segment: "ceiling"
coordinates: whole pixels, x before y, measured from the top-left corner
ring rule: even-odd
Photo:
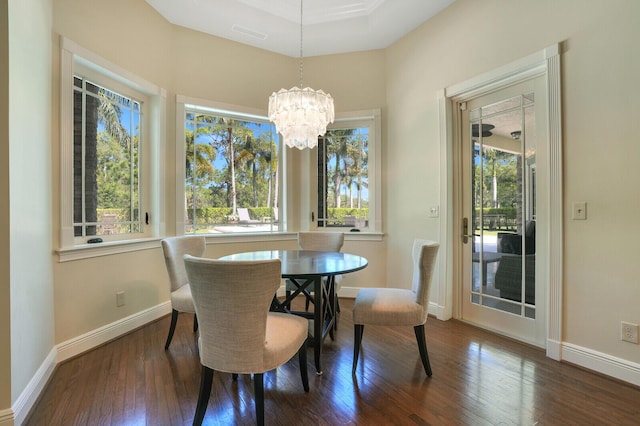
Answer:
[[[304,57],[378,49],[387,47],[453,3],[456,0],[305,0],[303,8],[303,53]],[[292,57],[300,57],[300,0],[145,0],[170,22],[177,25]]]

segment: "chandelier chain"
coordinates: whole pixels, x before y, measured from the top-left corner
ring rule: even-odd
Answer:
[[[327,125],[335,120],[334,103],[330,94],[303,85],[303,59],[304,55],[303,48],[303,0],[300,0],[300,56],[299,61],[300,87],[295,86],[288,90],[284,88],[270,95],[268,112],[269,120],[275,123],[276,131],[282,135],[282,140],[285,145],[299,149],[314,148],[318,142],[318,137],[326,133]]]
[[[303,88],[303,0],[301,0],[300,5],[300,53],[299,64],[300,80],[299,84],[301,89]]]

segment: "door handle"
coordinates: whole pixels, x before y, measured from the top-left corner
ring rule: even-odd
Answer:
[[[469,237],[473,237],[473,236],[469,234],[469,221],[467,217],[464,217],[462,221],[462,240],[464,244],[467,244],[469,240]]]

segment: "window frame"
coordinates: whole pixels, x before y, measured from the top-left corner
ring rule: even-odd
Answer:
[[[128,71],[104,59],[67,38],[60,36],[60,228],[58,253],[60,262],[154,247],[158,245],[154,242],[164,229],[163,201],[159,165],[164,163],[164,147],[165,141],[163,125],[166,105],[166,91]],[[100,85],[145,103],[141,133],[145,136],[140,147],[139,169],[141,216],[149,212],[149,225],[143,223],[142,233],[118,234],[111,236],[99,236],[105,242],[96,244],[86,243],[95,236],[81,237],[74,237],[73,214],[73,98],[74,89],[73,80],[79,70],[82,76]]]
[[[199,110],[213,115],[217,114],[240,120],[255,120],[269,122],[266,111],[247,107],[180,95],[176,95],[176,149],[175,154],[176,198],[175,223],[177,235],[186,235],[184,232],[185,228],[184,213],[186,207],[185,202],[186,151],[185,142],[185,115],[187,110]],[[278,152],[279,164],[278,169],[280,185],[278,199],[280,203],[278,212],[279,216],[279,224],[277,230],[266,232],[242,232],[216,233],[206,234],[207,238],[211,238],[238,241],[263,241],[270,240],[273,235],[282,235],[287,233],[287,219],[286,179],[288,166],[287,151],[283,146],[281,137],[278,133]]]

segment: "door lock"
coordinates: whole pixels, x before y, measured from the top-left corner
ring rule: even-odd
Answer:
[[[469,234],[469,222],[467,217],[464,217],[462,221],[462,240],[464,244],[467,244],[469,240],[469,237],[473,237],[473,236]]]

